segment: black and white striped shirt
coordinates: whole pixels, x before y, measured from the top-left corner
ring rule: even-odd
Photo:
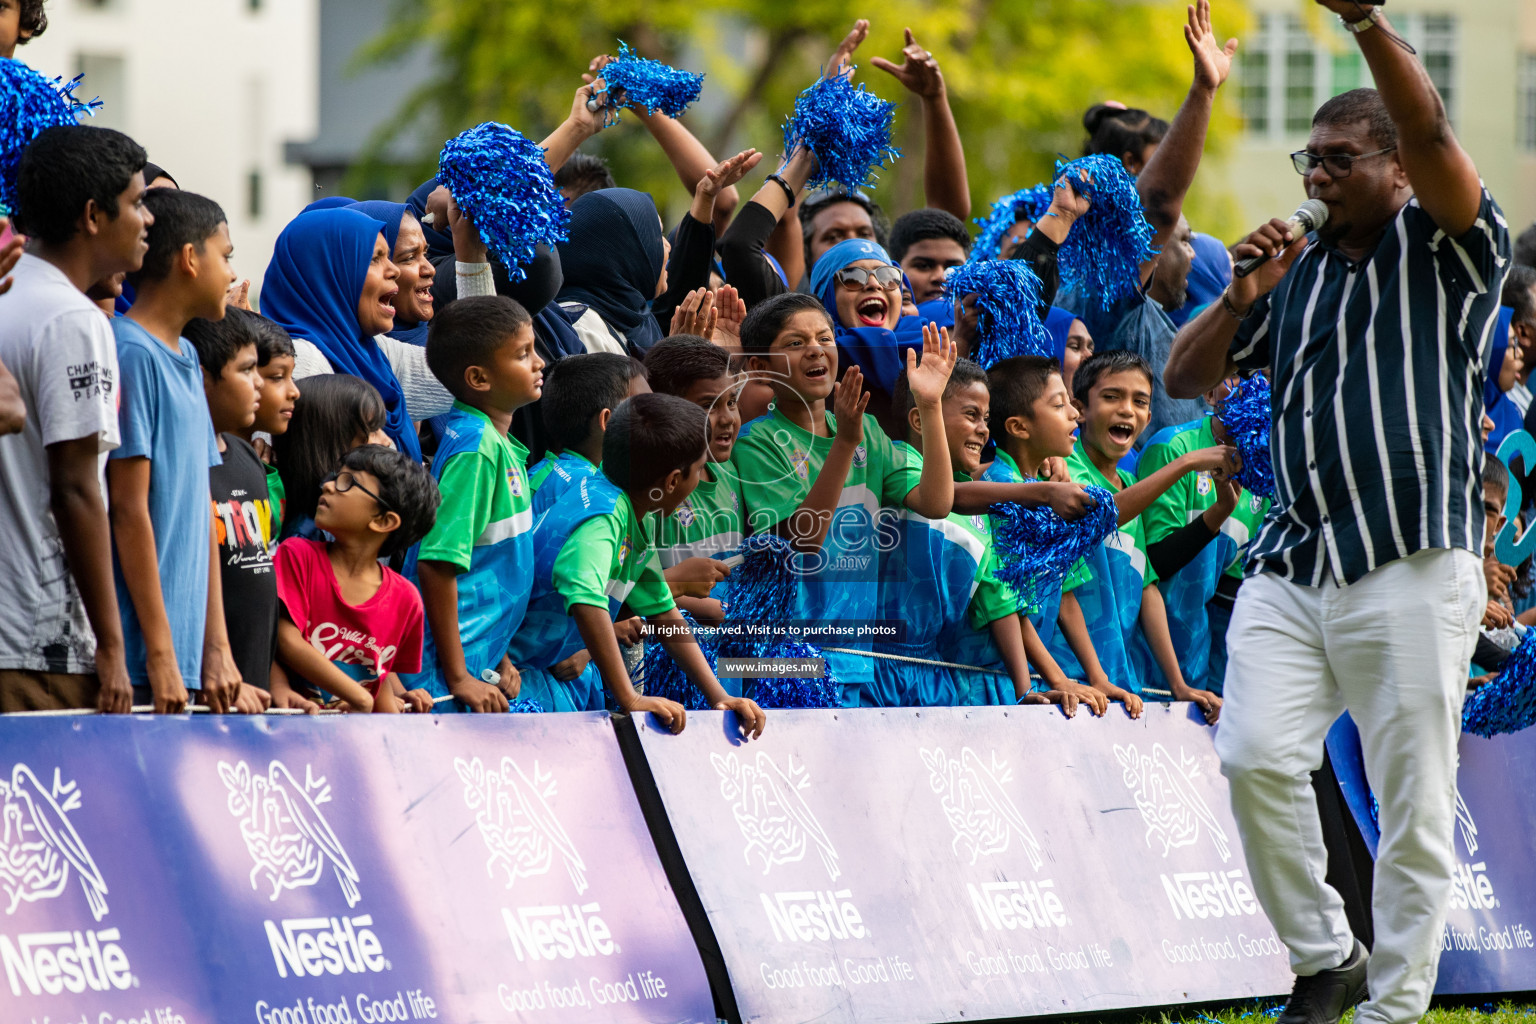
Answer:
[[[1313,239],[1278,285],[1241,325],[1230,351],[1240,370],[1268,369],[1275,394],[1271,443],[1277,499],[1249,550],[1248,574],[1270,572],[1302,585],[1320,586],[1328,569],[1348,584],[1381,566],[1424,549],[1461,548],[1481,554],[1485,519],[1481,501],[1483,380],[1512,243],[1503,215],[1485,189],[1476,223],[1463,237],[1451,239],[1412,198],[1399,212],[1370,256],[1353,264],[1337,250]]]

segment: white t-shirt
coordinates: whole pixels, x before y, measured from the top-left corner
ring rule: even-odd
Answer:
[[[116,346],[108,320],[53,264],[25,253],[13,272],[14,286],[0,298],[0,359],[16,378],[26,407],[26,424],[22,433],[0,436],[0,580],[4,580],[5,598],[0,601],[0,668],[67,673],[93,673],[95,642],[51,512],[47,445],[94,436],[99,454],[98,480],[108,452],[119,444]]]

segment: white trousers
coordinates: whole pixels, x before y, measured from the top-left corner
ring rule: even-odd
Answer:
[[[1321,766],[1326,732],[1346,708],[1359,727],[1367,776],[1380,804],[1381,839],[1374,872],[1373,913],[1375,940],[1369,971],[1369,998],[1354,1020],[1398,1024],[1418,1021],[1427,1008],[1434,985],[1454,863],[1453,836],[1458,737],[1468,669],[1487,597],[1481,561],[1469,551],[1434,549],[1387,564],[1347,587],[1333,579],[1314,589],[1269,574],[1247,579],[1239,593],[1229,629],[1225,702],[1215,740],[1258,899],[1289,950],[1293,971],[1303,976],[1338,967],[1354,944],[1341,898],[1325,881],[1327,855],[1309,773]]]

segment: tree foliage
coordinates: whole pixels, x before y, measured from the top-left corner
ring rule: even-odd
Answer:
[[[875,9],[843,0],[591,0],[578,6],[494,0],[394,0],[388,26],[360,57],[385,61],[424,45],[435,55],[436,76],[402,102],[390,132],[413,128],[425,139],[443,139],[482,120],[502,120],[537,139],[562,120],[592,56],[614,51],[621,37],[643,55],[706,73],[704,97],[683,119],[718,157],[750,145],[777,153],[780,126],[797,92],[810,82],[856,17],[871,18],[871,35],[857,53],[859,81],[900,106],[895,136],[907,156],[882,175],[874,191],[888,209],[905,210],[921,204],[921,112],[917,99],[867,61],[876,54],[899,61],[904,26],[939,59],[967,155],[974,216],[981,216],[996,196],[1045,179],[1057,154],[1080,155],[1082,112],[1094,102],[1113,98],[1171,119],[1189,86],[1192,62],[1181,32],[1184,5],[1164,0],[891,0]],[[671,169],[642,126],[628,115],[585,147],[611,160],[623,184],[653,192],[661,206],[679,213],[686,200]],[[1206,173],[1190,197],[1190,219],[1206,230],[1230,232],[1229,205]],[[1218,34],[1241,36],[1249,18],[1242,0],[1220,0],[1213,14]],[[1218,153],[1237,125],[1228,83],[1211,132],[1208,157]],[[424,152],[421,169],[431,168],[436,153]]]

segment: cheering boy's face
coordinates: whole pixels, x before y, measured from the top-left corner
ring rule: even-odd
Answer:
[[[729,461],[741,424],[741,419],[737,403],[741,384],[733,375],[724,375],[719,378],[695,380],[681,397],[700,406],[708,413],[708,461],[722,463]]]
[[[259,380],[256,345],[252,342],[239,348],[233,358],[225,364],[216,379],[203,369],[205,393],[213,426],[218,433],[243,431],[251,426],[255,419],[259,398]]]
[[[831,395],[836,379],[838,364],[835,338],[830,320],[824,311],[804,310],[791,317],[769,346],[768,356],[750,356],[749,367],[755,371],[766,371],[777,398],[798,397],[808,402],[824,401]]]
[[[523,324],[496,348],[486,366],[470,367],[466,372],[469,385],[484,397],[488,406],[501,410],[514,410],[537,400],[542,394],[544,362],[535,349],[533,325]]]
[[[1152,393],[1150,380],[1144,372],[1132,369],[1103,375],[1095,382],[1088,395],[1087,407],[1083,415],[1082,437],[1085,444],[1096,449],[1116,462],[1127,454],[1149,422]]]
[[[1488,557],[1494,555],[1494,544],[1498,533],[1503,527],[1506,521],[1503,511],[1507,496],[1506,489],[1484,478],[1483,501],[1485,513],[1485,535],[1484,556]]]
[[[1051,373],[1042,393],[1032,405],[1028,416],[1023,419],[1029,453],[1036,458],[1065,457],[1071,454],[1075,443],[1074,433],[1081,417],[1068,392],[1061,374]]]
[[[988,418],[990,407],[990,393],[985,383],[976,381],[957,388],[943,398],[942,407],[944,427],[952,466],[958,471],[974,478],[980,475],[982,451],[989,437]]]
[[[386,508],[376,496],[382,493],[380,481],[368,471],[344,469],[323,483],[314,518],[316,526],[337,537],[356,537],[371,533],[388,534],[401,525],[398,514]]]
[[[301,394],[293,376],[295,358],[280,354],[258,369],[257,383],[258,395],[258,405],[252,426],[254,430],[262,431],[274,436],[285,433],[291,420],[296,402]]]

